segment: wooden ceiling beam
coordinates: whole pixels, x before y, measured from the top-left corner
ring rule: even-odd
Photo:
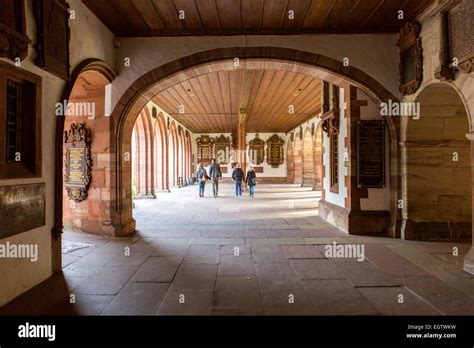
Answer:
[[[253,82],[254,72],[253,70],[244,70],[242,74],[242,80],[240,89],[239,106],[239,110],[243,110],[241,109],[247,110],[251,87]]]

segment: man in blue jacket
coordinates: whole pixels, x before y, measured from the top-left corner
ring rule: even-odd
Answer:
[[[242,196],[242,182],[245,179],[243,170],[241,168],[239,163],[236,163],[235,169],[233,170],[232,177],[235,183],[235,197]]]
[[[216,163],[216,159],[212,158],[212,163],[209,170],[209,175],[212,181],[212,184],[213,194],[215,198],[218,196],[218,192],[219,182],[222,178],[222,174],[219,163]]]

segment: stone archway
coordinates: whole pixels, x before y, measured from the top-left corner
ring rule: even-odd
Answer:
[[[293,183],[294,183],[294,141],[289,140],[287,147],[287,178],[288,182]]]
[[[322,128],[320,122],[316,127],[313,143],[313,184],[313,190],[321,190],[323,183],[323,159],[322,136]]]
[[[302,135],[301,133],[297,133],[295,138],[294,149],[294,183],[297,184],[302,185],[303,183],[303,150],[302,141],[301,139]]]
[[[404,193],[406,204],[403,214],[402,236],[406,239],[419,240],[450,241],[471,241],[472,235],[472,212],[471,145],[466,136],[469,131],[469,120],[466,107],[456,90],[446,83],[437,83],[427,86],[418,96],[416,102],[420,104],[420,112],[419,119],[408,119],[403,146],[406,166],[406,173],[404,177]]]
[[[306,128],[303,133],[302,152],[302,186],[313,187],[314,185],[314,165],[313,142],[313,137],[310,128]]]
[[[130,141],[134,122],[139,113],[150,99],[158,92],[170,84],[185,80],[190,76],[194,76],[211,71],[236,69],[235,61],[237,57],[239,63],[238,68],[290,70],[317,77],[333,83],[337,85],[350,83],[364,91],[377,103],[387,100],[398,100],[383,85],[362,71],[354,67],[344,67],[340,61],[318,54],[286,48],[270,47],[238,47],[217,49],[197,53],[160,66],[143,75],[132,84],[120,98],[114,109],[112,116],[115,126],[110,135],[110,155],[113,160],[115,170],[110,175],[110,180],[113,184],[110,205],[114,235],[119,236],[129,235],[135,231],[135,222],[132,215],[131,188],[130,190],[131,167],[126,155],[130,153]],[[397,161],[398,145],[397,125],[395,119],[386,119],[391,139],[391,151],[393,161]],[[399,195],[395,184],[392,196],[392,206],[396,207],[396,200]],[[396,171],[398,167],[396,163],[392,168]],[[396,179],[398,174],[393,174]]]
[[[169,191],[168,178],[168,138],[165,126],[164,118],[162,113],[159,113],[155,121],[154,129],[155,149],[155,162],[156,164],[154,169],[155,171],[155,189],[162,191]]]
[[[54,200],[54,225],[52,231],[53,238],[52,249],[52,258],[53,272],[61,271],[61,235],[63,231],[64,224],[63,223],[64,211],[63,160],[63,138],[65,127],[66,117],[63,116],[56,117],[55,142],[55,171]],[[79,80],[81,75],[85,73],[94,74],[104,83],[104,88],[106,83],[110,84],[114,80],[117,75],[115,71],[106,63],[102,60],[91,58],[83,61],[74,68],[70,80],[66,82],[59,103],[67,104],[71,97],[74,97],[73,92],[74,88]],[[110,123],[105,117],[102,121],[102,128],[105,130],[110,130]],[[104,139],[110,138],[108,134]],[[111,192],[111,195],[116,194]]]

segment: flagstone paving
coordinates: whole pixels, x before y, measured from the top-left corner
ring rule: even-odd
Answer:
[[[461,270],[462,260],[469,248],[469,244],[415,242],[381,237],[349,236],[318,217],[317,208],[321,193],[293,185],[259,185],[254,199],[247,196],[234,198],[231,184],[222,184],[219,198],[211,198],[208,186],[205,198],[199,198],[196,186],[174,189],[172,193],[161,193],[156,200],[137,200],[133,213],[137,223],[137,235],[126,238],[109,238],[65,231],[63,239],[73,245],[89,245],[78,249],[64,248],[63,271],[23,295],[0,310],[0,314],[162,315],[399,315],[474,314],[474,278]],[[364,259],[327,257],[325,249],[334,242],[341,244],[359,244],[365,247]],[[453,257],[453,247],[457,247],[459,255]]]

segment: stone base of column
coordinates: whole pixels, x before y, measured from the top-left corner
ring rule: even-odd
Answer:
[[[136,232],[136,223],[135,219],[131,218],[131,219],[119,225],[114,226],[114,234],[112,234],[116,237],[128,237],[134,235]]]
[[[145,195],[138,195],[132,198],[135,200],[148,199],[155,199],[157,198],[155,194],[147,194]]]
[[[472,229],[470,222],[455,222],[457,223],[443,221],[437,222],[416,222],[408,219],[403,221],[401,231],[402,239],[409,240],[427,241],[450,242],[471,242]]]
[[[341,207],[325,200],[319,200],[319,216],[331,224],[345,232],[352,235],[386,235],[391,222],[389,211],[352,211],[344,207]]]
[[[469,251],[466,255],[464,259],[463,270],[468,273],[472,275],[474,275],[474,246],[471,246],[470,250]]]

